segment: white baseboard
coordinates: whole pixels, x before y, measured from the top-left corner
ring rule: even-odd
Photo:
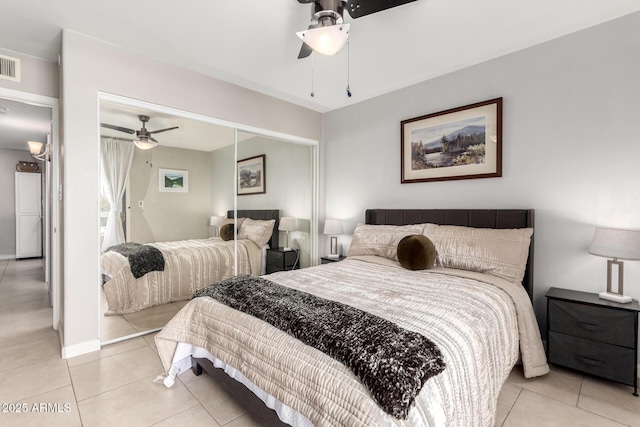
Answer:
[[[11,260],[16,259],[16,258],[15,254],[11,255],[0,255],[0,260]]]
[[[100,350],[101,348],[101,343],[99,339],[88,341],[70,346],[66,346],[62,348],[62,358],[65,359],[82,355],[88,353]]]

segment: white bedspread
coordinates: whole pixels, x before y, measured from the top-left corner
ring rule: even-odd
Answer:
[[[127,258],[115,251],[107,251],[101,255],[101,263],[104,273],[111,278],[102,286],[108,305],[107,314],[126,314],[161,304],[189,299],[195,291],[234,275],[234,241],[224,241],[217,236],[206,239],[195,239],[182,241],[149,243],[162,252],[165,262],[164,271],[152,271],[137,279],[132,274]],[[250,240],[238,240],[238,274],[246,273],[259,274],[261,270],[262,251]]]
[[[187,366],[184,349],[201,347],[240,374],[265,393],[318,426],[493,426],[498,395],[507,376],[518,359],[520,347],[527,376],[544,375],[548,370],[540,336],[526,290],[493,276],[445,269],[410,271],[401,268],[396,263],[378,258],[345,260],[341,262],[267,276],[269,280],[356,307],[392,321],[405,328],[421,333],[436,343],[442,352],[447,366],[444,372],[428,380],[416,400],[407,420],[399,420],[381,410],[362,383],[342,364],[262,321],[227,307],[210,298],[194,298],[155,338],[165,370],[174,376]],[[177,353],[178,343],[188,343]],[[283,421],[296,424],[295,418]]]

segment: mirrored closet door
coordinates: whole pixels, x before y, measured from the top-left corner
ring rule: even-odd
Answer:
[[[209,118],[129,100],[121,101],[105,95],[100,104],[101,140],[101,211],[100,215],[102,251],[99,284],[101,296],[101,342],[108,343],[135,337],[161,329],[189,300],[163,294],[162,280],[194,280],[199,288],[209,284],[204,271],[213,268],[229,268],[226,276],[235,274],[236,246],[231,240],[221,252],[201,255],[184,264],[167,261],[163,273],[165,279],[144,279],[145,274],[153,277],[153,263],[136,264],[132,259],[153,259],[153,252],[149,258],[135,255],[141,251],[149,251],[149,243],[171,247],[188,242],[187,247],[208,245],[211,239],[219,239],[220,220],[233,216],[236,209],[278,209],[283,217],[294,218],[295,231],[278,231],[281,244],[285,246],[287,237],[299,256],[298,266],[309,266],[315,255],[315,214],[317,145],[302,143],[294,137],[289,140],[266,133],[242,131]],[[264,193],[238,195],[239,161],[259,152],[268,159],[263,173],[268,187]],[[130,261],[126,269],[119,263],[124,259],[104,250],[119,242],[127,242],[119,251]],[[193,273],[184,272],[185,264],[193,265]],[[145,134],[144,128],[152,139],[139,137]]]
[[[272,253],[264,261],[265,272],[308,267],[316,254],[312,256],[313,240],[312,226],[315,222],[314,210],[315,204],[314,177],[314,164],[315,146],[262,135],[239,131],[237,147],[238,168],[237,187],[237,210],[276,209],[280,211],[279,234],[278,247],[266,249]],[[258,168],[258,175],[251,169],[251,165]],[[296,256],[291,256],[290,251],[296,252]],[[250,166],[243,171],[245,165]],[[262,182],[256,183],[257,178]]]

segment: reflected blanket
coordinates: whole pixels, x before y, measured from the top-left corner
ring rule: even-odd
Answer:
[[[427,380],[446,369],[441,352],[433,342],[422,335],[402,328],[392,322],[353,307],[280,285],[260,277],[249,275],[241,275],[223,281],[196,292],[193,297],[208,296],[230,307],[259,318],[343,363],[368,387],[377,403],[388,413],[397,418],[406,419],[417,395]]]
[[[131,272],[135,278],[139,278],[152,271],[164,271],[165,263],[162,253],[155,247],[132,242],[115,245],[110,247],[106,251],[113,251],[119,253],[127,258],[131,269]]]

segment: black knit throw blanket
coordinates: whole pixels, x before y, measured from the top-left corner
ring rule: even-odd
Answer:
[[[135,278],[139,278],[152,271],[164,271],[165,261],[161,252],[155,247],[138,243],[131,242],[116,245],[109,247],[106,251],[114,251],[119,253],[128,259],[132,274]]]
[[[370,391],[383,410],[397,418],[406,419],[417,395],[427,380],[445,370],[445,363],[438,347],[429,339],[417,333],[408,331],[389,321],[350,306],[286,287],[256,276],[240,275],[215,284],[196,292],[193,297],[208,296],[230,307],[246,313],[265,321],[348,366]]]

